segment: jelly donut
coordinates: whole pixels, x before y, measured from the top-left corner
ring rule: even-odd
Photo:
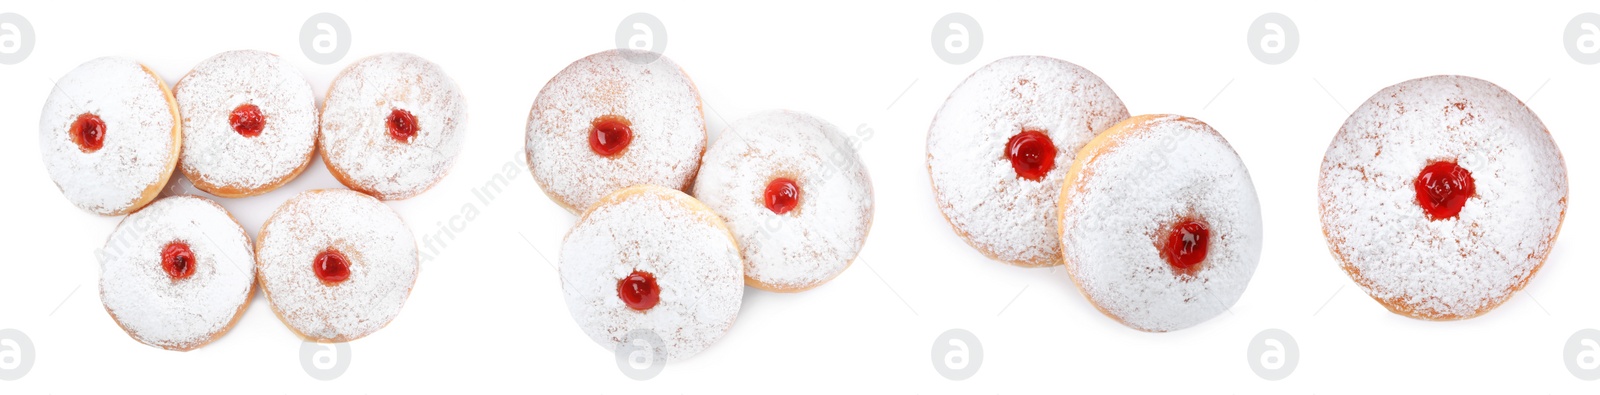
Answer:
[[[588,209],[564,238],[559,259],[559,272],[568,308],[582,331],[602,346],[612,351],[635,331],[648,331],[660,338],[652,354],[670,361],[690,357],[722,338],[734,322],[740,308],[744,290],[744,268],[735,239],[718,216],[695,199],[679,191],[652,185],[637,185],[604,197]]]
[[[954,90],[934,118],[927,138],[927,163],[938,208],[961,238],[988,257],[1018,266],[1035,267],[1061,264],[1061,251],[1055,227],[1057,200],[1066,168],[1057,165],[1070,163],[1080,148],[1102,130],[1129,116],[1124,104],[1103,80],[1083,67],[1061,60],[1036,55],[1003,58],[978,69]]]
[[[1165,332],[1194,326],[1224,312],[1239,299],[1256,269],[1264,242],[1260,207],[1252,180],[1242,160],[1218,132],[1196,119],[1171,115],[1142,115],[1119,122],[1091,141],[1076,155],[1063,185],[1059,202],[1059,231],[1066,268],[1081,292],[1104,314],[1136,330]]]
[[[833,124],[804,113],[780,110],[759,113],[735,122],[707,151],[694,188],[696,197],[721,216],[737,239],[744,256],[746,284],[757,288],[781,292],[795,292],[813,288],[833,278],[848,267],[864,243],[873,218],[873,193],[867,172],[848,139]]]
[[[1541,120],[1513,95],[1490,82],[1463,76],[1434,76],[1403,82],[1379,91],[1349,116],[1330,144],[1321,167],[1319,190],[1321,222],[1330,250],[1345,271],[1369,295],[1395,313],[1419,319],[1444,320],[1471,318],[1495,308],[1524,286],[1544,262],[1557,238],[1567,205],[1568,185],[1563,157]]]
[[[129,213],[151,202],[169,179],[178,161],[182,139],[178,107],[164,80],[148,68],[132,60],[104,57],[85,62],[57,81],[43,108],[40,123],[39,142],[46,169],[52,180],[69,201],[83,210],[102,215],[119,215]]]
[[[294,68],[274,54],[260,51],[242,50],[221,53],[203,61],[175,84],[173,88],[182,116],[184,139],[179,169],[197,188],[221,197],[243,197],[261,194],[283,185],[301,173],[311,161],[317,139],[317,113],[313,89]]]
[[[408,297],[419,271],[418,252],[412,233],[395,212],[374,197],[350,190],[312,190],[301,193],[280,206],[265,223],[260,233],[256,252],[260,283],[274,312],[295,333],[307,340],[321,342],[346,342],[364,337],[382,328],[397,316]]]
[[[123,219],[117,226],[99,253],[101,260],[100,295],[104,307],[118,325],[134,339],[144,344],[168,350],[187,351],[201,347],[221,337],[238,321],[253,295],[256,273],[250,239],[244,230],[224,208],[207,199],[191,196],[171,196],[157,201]]]
[[[437,65],[416,55],[404,53],[385,53],[365,58],[347,67],[335,80],[329,90],[320,117],[319,149],[323,160],[332,174],[345,186],[385,200],[407,199],[429,189],[447,174],[463,144],[467,122],[466,103],[455,82]]]
[[[628,58],[630,50],[610,50],[591,55],[573,63],[553,77],[543,88],[534,102],[528,118],[526,149],[531,171],[543,191],[557,204],[576,214],[611,192],[638,184],[652,184],[685,191],[691,187],[707,143],[706,125],[699,95],[695,85],[678,65],[664,56],[650,63],[636,63]]]

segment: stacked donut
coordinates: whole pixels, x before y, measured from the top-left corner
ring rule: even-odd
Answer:
[[[405,199],[427,190],[447,173],[461,147],[466,120],[465,103],[453,81],[438,66],[415,55],[395,53],[372,56],[350,65],[334,82],[319,112],[312,88],[294,68],[274,54],[247,50],[222,53],[202,61],[169,90],[160,76],[136,61],[110,57],[87,61],[59,80],[42,110],[39,139],[46,170],[68,201],[86,211],[102,215],[127,215],[111,234],[101,257],[101,299],[110,316],[135,340],[156,347],[187,352],[223,336],[247,307],[257,284],[263,289],[275,313],[295,333],[310,341],[341,342],[364,337],[392,321],[407,297],[418,272],[417,244],[399,216],[379,200]],[[285,185],[308,167],[317,151],[329,171],[350,190],[307,190],[280,206],[264,224],[255,243],[226,210],[208,198],[186,195],[157,198],[176,168],[198,189],[224,199],[260,195]]]
[[[1079,289],[1101,312],[1130,327],[1143,331],[1162,332],[1190,327],[1218,315],[1239,299],[1256,267],[1263,241],[1259,204],[1247,169],[1221,134],[1196,119],[1171,115],[1130,116],[1120,99],[1103,80],[1083,67],[1050,57],[1024,56],[1000,59],[979,69],[955,89],[933,120],[927,140],[927,164],[938,207],[959,237],[988,257],[1017,266],[1045,267],[1063,264]]]
[[[831,123],[804,113],[781,110],[761,112],[735,122],[709,148],[702,103],[695,85],[676,63],[660,55],[613,50],[592,54],[569,65],[546,84],[533,104],[527,124],[527,158],[533,176],[552,201],[580,217],[564,239],[559,259],[562,287],[572,315],[584,332],[606,349],[615,350],[642,331],[655,340],[651,351],[667,360],[683,359],[698,353],[722,337],[738,315],[745,285],[776,292],[798,292],[816,287],[839,275],[856,257],[869,230],[874,206],[870,181],[850,141]]]

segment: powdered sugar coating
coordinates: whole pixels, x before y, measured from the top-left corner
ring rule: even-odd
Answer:
[[[467,119],[466,103],[454,80],[435,64],[421,57],[406,53],[386,53],[367,57],[348,66],[334,82],[328,93],[321,116],[319,145],[324,162],[347,187],[387,200],[405,199],[426,191],[448,173],[464,142]],[[408,142],[400,142],[390,137],[387,122],[394,109],[406,110],[417,118],[417,134]]]
[[[1550,252],[1564,216],[1568,188],[1564,161],[1558,148],[1540,120],[1516,97],[1490,82],[1463,76],[1434,76],[1402,82],[1376,93],[1349,117],[1331,143],[1322,165],[1319,190],[1321,218],[1331,250],[1359,286],[1396,313],[1423,319],[1462,319],[1481,314],[1500,304],[1528,281]],[[1451,161],[1470,172],[1477,190],[1454,219],[1430,220],[1417,203],[1414,182],[1424,166],[1436,161]]]
[[[529,163],[535,179],[550,198],[576,215],[602,197],[620,189],[639,184],[652,184],[686,191],[692,184],[707,143],[706,125],[699,95],[693,83],[678,65],[665,56],[647,64],[630,61],[625,50],[608,50],[578,60],[553,77],[541,90],[528,115],[526,148]],[[626,149],[613,157],[603,157],[592,151],[588,143],[593,121],[604,115],[620,116],[630,121],[633,139]]]
[[[174,86],[174,93],[181,111],[185,133],[181,161],[182,172],[200,189],[224,196],[239,197],[265,193],[294,177],[310,161],[317,137],[317,116],[314,92],[300,73],[276,55],[261,51],[242,50],[220,53],[200,63]],[[235,131],[230,122],[230,114],[244,103],[256,106],[267,120],[259,135],[247,137]]]
[[[1061,255],[1056,229],[1056,204],[1066,167],[1080,148],[1102,130],[1129,116],[1125,106],[1105,82],[1088,70],[1062,60],[1037,56],[1020,56],[1000,59],[978,70],[953,91],[932,122],[927,141],[929,171],[938,206],[957,233],[984,254],[1007,263],[1024,266],[1046,266],[1059,264]],[[1045,131],[1056,147],[1055,166],[1039,181],[1020,179],[1004,153],[1008,140],[1025,129]]]
[[[261,283],[275,312],[293,331],[310,340],[328,342],[346,342],[366,336],[382,328],[397,316],[409,295],[419,270],[417,247],[411,231],[394,211],[373,197],[351,190],[312,190],[301,193],[278,208],[263,226],[257,250],[257,259]],[[318,254],[332,247],[344,254],[349,263],[349,277],[336,285],[326,285],[314,274],[313,263]]]
[[[832,124],[808,114],[783,109],[758,113],[735,122],[708,150],[695,184],[695,196],[721,216],[736,236],[744,257],[746,279],[757,287],[782,291],[800,291],[818,286],[836,276],[848,267],[864,243],[873,215],[873,195],[869,176],[850,141]],[[770,182],[779,177],[794,181],[802,191],[798,206],[781,216],[764,206],[764,193]]]
[[[1239,299],[1256,269],[1264,242],[1260,205],[1247,168],[1225,139],[1208,125],[1191,118],[1169,115],[1134,117],[1114,126],[1084,149],[1064,184],[1060,204],[1060,231],[1066,267],[1083,293],[1104,313],[1133,328],[1155,333],[1192,327],[1222,313]],[[1160,253],[1159,243],[1183,217],[1198,218],[1209,225],[1208,249],[1197,273],[1178,274]]]
[[[172,174],[180,147],[177,111],[163,82],[137,62],[123,58],[103,57],[85,62],[57,81],[42,110],[39,132],[39,143],[46,170],[66,198],[81,209],[101,215],[116,215],[130,212],[148,203]],[[97,115],[105,124],[104,145],[96,152],[86,153],[71,139],[70,128],[79,116],[86,113]]]
[[[744,274],[737,244],[719,217],[697,201],[676,190],[650,185],[640,185],[619,191],[602,199],[584,213],[565,237],[559,258],[562,286],[569,309],[581,329],[603,347],[612,351],[633,330],[651,330],[664,342],[654,355],[669,361],[685,359],[700,352],[721,338],[733,324],[742,303]],[[629,308],[618,295],[618,281],[636,270],[652,273],[660,290],[658,304],[643,312]]]
[[[185,351],[202,346],[227,332],[250,300],[256,276],[253,251],[248,236],[243,229],[222,207],[207,199],[191,196],[174,196],[159,200],[124,219],[115,229],[100,252],[101,263],[100,296],[106,309],[122,328],[137,341],[154,347]],[[193,254],[193,274],[176,281],[163,269],[162,250],[171,242],[184,242]]]

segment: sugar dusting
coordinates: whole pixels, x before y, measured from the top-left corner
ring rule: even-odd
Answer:
[[[1331,143],[1322,165],[1319,191],[1322,220],[1331,250],[1366,293],[1409,316],[1433,319],[1455,319],[1476,316],[1498,305],[1526,283],[1548,255],[1564,216],[1568,188],[1564,161],[1555,143],[1540,120],[1512,94],[1487,81],[1461,76],[1434,76],[1403,82],[1378,92],[1351,115]],[[1474,177],[1477,195],[1468,199],[1456,218],[1436,221],[1429,220],[1417,203],[1413,182],[1425,165],[1439,160],[1453,160]]]
[[[1047,57],[1025,56],[1000,59],[978,70],[953,91],[932,122],[927,142],[929,172],[940,210],[955,229],[969,244],[995,259],[1024,266],[1044,266],[1060,264],[1060,246],[1056,234],[1056,204],[1063,178],[1076,152],[1102,130],[1129,116],[1126,108],[1109,86],[1088,70],[1068,62]],[[1044,130],[1057,148],[1055,167],[1039,182],[1019,178],[1004,153],[1008,140],[1025,128]]]
[[[131,211],[146,191],[159,183],[164,183],[172,170],[176,142],[173,137],[176,115],[163,91],[162,82],[150,74],[137,62],[120,58],[104,57],[85,62],[58,80],[42,111],[38,136],[45,167],[51,178],[68,200],[83,210],[102,215],[113,215]],[[86,113],[97,114],[106,125],[103,148],[91,153],[84,153],[72,139],[70,129],[77,117]]]
[[[297,70],[276,55],[262,51],[243,50],[220,53],[200,63],[173,87],[181,111],[185,130],[181,166],[186,175],[202,180],[197,186],[210,185],[243,189],[260,189],[292,175],[309,161],[316,142],[317,120],[315,97],[311,87]],[[236,132],[230,124],[230,114],[243,103],[257,106],[266,119],[265,127],[258,136],[246,137]]]
[[[335,81],[329,91],[321,117],[321,149],[326,164],[347,176],[355,184],[348,187],[370,193],[384,200],[405,199],[421,193],[431,187],[447,174],[462,147],[468,118],[465,99],[454,81],[437,65],[416,55],[404,53],[386,53],[368,57],[348,66]],[[409,142],[403,143],[389,137],[387,120],[394,109],[406,110],[416,116],[419,131]]]
[[[562,286],[570,312],[582,330],[606,349],[613,350],[633,330],[651,330],[663,339],[658,355],[670,361],[687,358],[705,349],[722,337],[732,325],[740,309],[744,288],[744,275],[738,247],[717,215],[690,197],[675,190],[646,185],[625,189],[603,199],[581,217],[564,239],[559,258]],[[630,309],[618,296],[617,281],[636,270],[652,273],[660,289],[660,303],[645,312]]]
[[[1247,168],[1223,137],[1209,126],[1191,118],[1167,115],[1135,118],[1112,130],[1133,127],[1085,159],[1073,185],[1064,185],[1060,223],[1063,251],[1068,270],[1086,296],[1103,311],[1137,330],[1162,332],[1191,327],[1224,312],[1241,297],[1260,259],[1263,233],[1259,202]],[[1207,253],[1200,270],[1192,275],[1180,275],[1166,262],[1156,244],[1179,218],[1188,215],[1206,220],[1211,230]]]
[[[245,231],[222,207],[209,200],[192,196],[174,196],[159,200],[125,218],[110,235],[101,257],[100,297],[106,309],[133,338],[148,345],[169,349],[186,350],[201,346],[226,330],[251,296],[255,277],[254,254]],[[163,269],[161,252],[172,241],[186,242],[194,256],[194,271],[189,277],[175,281]]]
[[[737,121],[708,151],[696,182],[695,195],[721,216],[738,239],[745,261],[745,274],[751,280],[784,290],[802,290],[817,286],[839,274],[848,267],[864,243],[873,216],[873,195],[868,174],[847,138],[833,124],[801,112],[777,110],[759,113]],[[775,214],[764,205],[764,192],[769,182],[779,176],[796,181],[802,191],[799,206],[784,215]]]
[[[529,113],[526,148],[529,163],[536,180],[547,195],[574,214],[579,213],[607,194],[634,185],[649,184],[684,190],[691,186],[707,142],[706,125],[699,95],[692,82],[677,64],[664,56],[644,65],[630,61],[623,50],[610,50],[594,54],[574,62],[551,79],[540,92]],[[603,115],[622,116],[631,122],[633,141],[620,155],[610,158],[600,156],[591,151],[588,142],[592,121]]]
[[[279,207],[262,227],[257,253],[260,281],[274,310],[287,325],[311,339],[340,342],[361,338],[382,328],[398,315],[418,275],[418,251],[412,233],[395,212],[377,199],[355,191],[329,189],[302,192]],[[348,279],[334,286],[325,285],[314,273],[313,262],[319,253],[330,247],[336,248],[348,258],[351,270]]]

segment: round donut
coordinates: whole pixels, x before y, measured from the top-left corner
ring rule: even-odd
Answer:
[[[179,112],[172,94],[160,76],[137,62],[123,58],[104,57],[85,62],[57,81],[43,108],[40,121],[39,142],[46,169],[52,180],[69,201],[83,210],[102,215],[120,215],[132,212],[152,201],[169,179],[178,161],[182,140]]]
[[[1490,82],[1463,76],[1434,76],[1399,83],[1379,91],[1351,114],[1334,138],[1322,163],[1318,190],[1323,231],[1332,252],[1346,272],[1367,293],[1394,313],[1425,320],[1450,320],[1476,317],[1498,306],[1526,284],[1543,263],[1552,248],[1564,218],[1568,189],[1565,164],[1559,149],[1538,117],[1513,95]]]
[[[869,177],[849,139],[832,124],[803,112],[779,110],[758,113],[735,122],[707,151],[694,188],[696,197],[721,216],[738,240],[744,258],[746,284],[757,288],[780,292],[798,292],[819,286],[843,272],[857,255],[870,228],[873,215],[873,193]]]
[[[221,53],[201,62],[173,87],[185,132],[179,169],[199,189],[221,197],[246,197],[268,192],[292,180],[310,164],[317,138],[317,111],[313,89],[295,69],[276,55],[261,51],[242,50]]]
[[[168,350],[187,351],[201,347],[219,338],[235,325],[253,296],[256,273],[250,239],[244,230],[224,208],[207,199],[191,196],[173,196],[161,199],[122,219],[98,254],[101,262],[100,297],[106,310],[117,324],[134,339],[144,344]]]
[[[363,192],[383,200],[406,199],[428,190],[448,173],[463,145],[468,118],[465,99],[454,81],[437,65],[416,55],[405,53],[386,53],[368,57],[350,65],[336,78],[328,92],[320,118],[319,148],[323,161],[333,175],[348,188]]]
[[[1059,199],[1059,232],[1066,268],[1081,292],[1104,314],[1136,330],[1166,332],[1194,326],[1224,312],[1240,298],[1259,263],[1263,233],[1259,202],[1250,175],[1241,159],[1219,132],[1197,119],[1173,115],[1142,115],[1119,122],[1088,143],[1072,162]]]
[[[306,191],[287,201],[273,213],[262,227],[256,252],[260,283],[274,312],[293,332],[307,340],[321,342],[347,342],[364,337],[382,328],[397,316],[408,297],[419,271],[418,251],[412,233],[395,212],[375,198],[355,191],[326,189]]]
[[[708,138],[700,97],[695,85],[678,65],[664,56],[648,63],[635,63],[628,55],[635,50],[611,50],[590,55],[571,64],[551,79],[541,90],[530,111],[527,126],[526,152],[532,173],[546,195],[568,211],[577,214],[601,198],[617,190],[639,184],[653,184],[685,191],[692,185]]]
[[[927,163],[937,205],[956,233],[974,248],[993,259],[1024,267],[1054,266],[1061,263],[1061,251],[1055,227],[1057,201],[1066,170],[1064,165],[1072,162],[1075,153],[1102,130],[1128,117],[1127,109],[1107,84],[1089,70],[1062,60],[1037,55],[1002,58],[977,70],[954,90],[933,119],[927,138]]]
[[[740,309],[744,288],[744,268],[737,243],[721,219],[697,200],[676,190],[652,185],[640,185],[620,190],[601,199],[584,212],[564,239],[559,258],[559,272],[568,308],[583,332],[606,349],[613,350],[636,331],[648,331],[660,339],[660,344],[652,344],[653,354],[670,362],[691,357],[722,338],[732,325]]]

